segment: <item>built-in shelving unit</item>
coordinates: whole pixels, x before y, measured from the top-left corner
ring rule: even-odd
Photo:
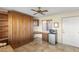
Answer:
[[[8,41],[8,15],[6,14],[0,14],[0,43]]]

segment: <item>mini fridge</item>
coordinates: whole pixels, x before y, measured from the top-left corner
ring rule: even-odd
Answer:
[[[51,29],[49,30],[48,39],[49,43],[55,45],[57,42],[57,30]]]

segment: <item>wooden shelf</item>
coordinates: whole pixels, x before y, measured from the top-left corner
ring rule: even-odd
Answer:
[[[4,32],[8,32],[8,30],[0,30],[0,33]]]
[[[3,38],[4,37],[4,38],[8,37],[8,35],[4,35],[4,36],[2,34],[1,38]]]
[[[0,31],[5,30],[9,30],[6,28],[2,29],[1,27],[0,30]]]
[[[0,43],[2,43],[6,42],[7,44],[8,38],[8,15],[6,14],[7,15],[3,14],[0,13]]]
[[[7,38],[3,38],[1,39],[0,40],[1,41],[9,39]]]
[[[0,25],[0,27],[8,27],[8,25]]]
[[[32,33],[34,34],[42,34],[42,32],[35,31],[35,32]]]
[[[3,19],[5,20],[0,20],[1,21],[9,21],[7,20]]]

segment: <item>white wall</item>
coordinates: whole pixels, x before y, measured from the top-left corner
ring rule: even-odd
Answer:
[[[63,18],[63,31],[64,29],[63,33],[64,31],[63,36],[63,43],[65,44],[74,46],[79,47],[79,32],[78,34],[79,30],[79,17],[66,17],[68,18]]]

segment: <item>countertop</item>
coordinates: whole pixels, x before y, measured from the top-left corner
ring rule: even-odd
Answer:
[[[36,34],[40,34],[44,33],[49,34],[49,32],[47,31],[35,31],[32,33]]]

